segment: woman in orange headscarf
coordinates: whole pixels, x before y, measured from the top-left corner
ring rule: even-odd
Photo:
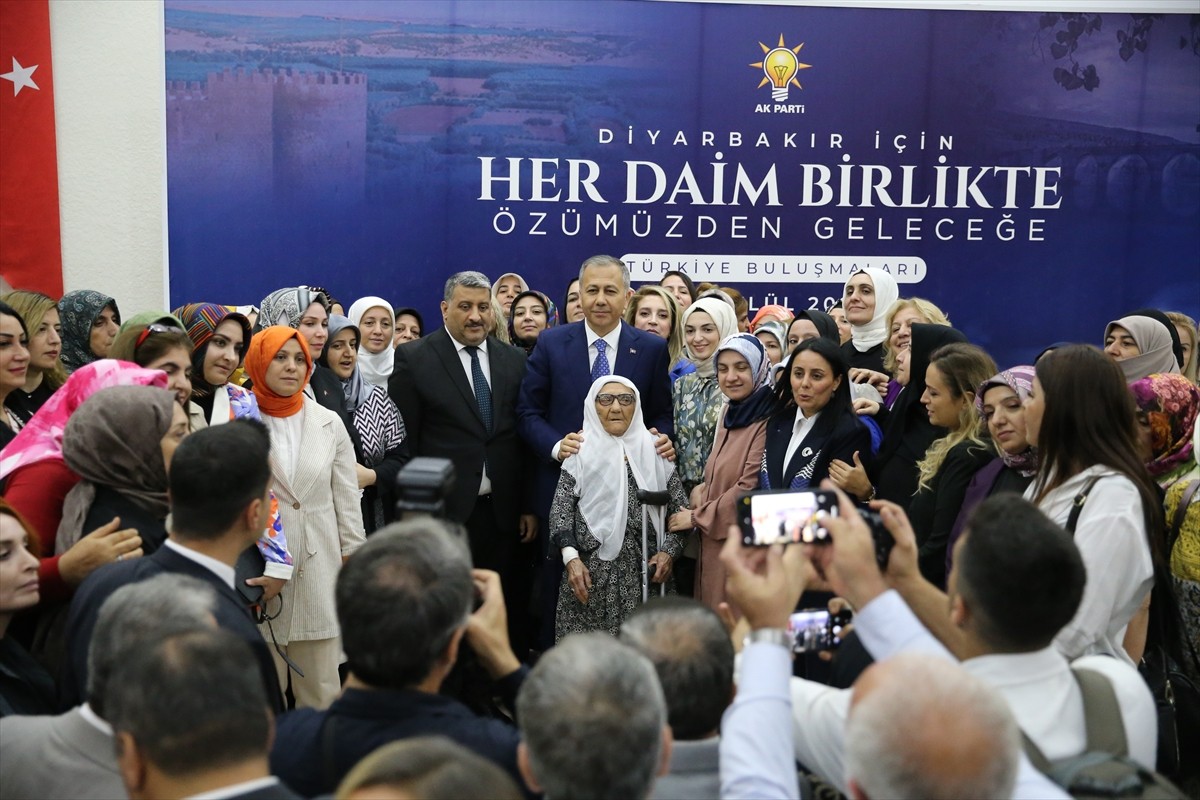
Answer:
[[[272,472],[282,520],[296,569],[280,595],[282,606],[277,616],[274,602],[268,603],[267,613],[273,617],[270,631],[264,631],[305,675],[290,674],[297,706],[327,707],[340,690],[338,671],[340,648],[334,598],[336,576],[342,560],[365,542],[355,467],[355,455],[351,441],[338,416],[302,393],[314,365],[305,341],[296,329],[273,325],[253,336],[244,361],[263,420],[270,432]],[[286,686],[289,668],[282,658],[274,652],[281,685]]]

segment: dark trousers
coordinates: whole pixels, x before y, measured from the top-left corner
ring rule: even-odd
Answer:
[[[536,544],[521,544],[519,529],[505,530],[497,524],[491,495],[484,495],[477,499],[471,514],[465,522],[473,564],[476,568],[492,570],[500,574],[506,607],[510,640],[514,652],[522,662],[527,656],[531,637],[530,602],[531,564]]]

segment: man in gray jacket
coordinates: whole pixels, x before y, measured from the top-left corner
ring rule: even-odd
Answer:
[[[623,624],[619,637],[647,657],[655,667],[664,693],[673,740],[669,772],[656,781],[650,798],[678,800],[713,798],[720,795],[718,730],[722,716],[734,695],[734,650],[729,634],[719,617],[710,609],[697,601],[684,598],[667,598],[642,607]]]
[[[133,650],[168,636],[215,627],[214,610],[217,599],[211,588],[195,578],[179,575],[162,575],[120,588],[105,602],[99,614],[89,652],[87,701],[60,716],[11,716],[0,719],[0,798],[7,800],[38,800],[51,797],[103,800],[128,797],[117,767],[112,729],[106,719],[109,690],[119,666]]]

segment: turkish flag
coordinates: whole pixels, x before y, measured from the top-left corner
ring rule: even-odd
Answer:
[[[48,0],[3,0],[0,4],[0,278],[12,288],[39,290],[57,300],[63,291],[58,185]]]

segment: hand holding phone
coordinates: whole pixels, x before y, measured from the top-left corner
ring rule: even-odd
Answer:
[[[809,490],[752,492],[742,495],[738,503],[738,515],[743,544],[747,546],[767,546],[775,544],[819,544],[828,541],[828,532],[823,525],[824,518],[838,515],[838,501],[834,492]]]
[[[826,609],[812,608],[795,611],[789,618],[789,632],[793,639],[793,651],[797,653],[827,651],[836,649],[840,645],[842,630],[852,621],[852,614],[847,608],[833,615]]]

